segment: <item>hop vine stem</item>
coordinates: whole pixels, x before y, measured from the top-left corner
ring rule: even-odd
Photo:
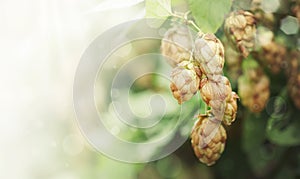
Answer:
[[[189,25],[193,26],[198,32],[199,34],[203,34],[202,30],[201,30],[193,20],[189,19],[188,18],[189,13],[190,15],[190,11],[188,11],[182,15],[178,15],[180,14],[175,12],[174,14],[172,11],[171,16],[172,16],[176,18],[182,19],[183,21]]]

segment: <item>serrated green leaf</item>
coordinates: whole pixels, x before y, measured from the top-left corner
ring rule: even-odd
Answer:
[[[166,18],[171,15],[172,12],[171,7],[171,0],[146,0],[145,3],[146,13],[146,17],[155,18]]]
[[[230,10],[232,2],[232,0],[189,0],[189,4],[191,12],[197,24],[204,33],[215,33],[222,24],[224,20],[225,16]]]

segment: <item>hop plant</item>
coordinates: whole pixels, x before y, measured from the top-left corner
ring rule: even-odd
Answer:
[[[283,46],[273,41],[269,43],[262,46],[262,51],[259,56],[259,57],[263,62],[269,68],[273,74],[277,74],[281,71],[287,66],[286,53],[286,48]]]
[[[213,165],[220,157],[225,147],[226,135],[224,127],[233,124],[238,116],[248,118],[242,131],[243,136],[251,136],[258,139],[251,142],[242,139],[244,153],[248,155],[249,163],[253,177],[260,178],[276,177],[273,173],[278,166],[272,167],[268,170],[275,160],[276,165],[281,165],[283,159],[286,151],[280,149],[279,158],[271,156],[267,162],[263,155],[253,155],[253,150],[259,146],[264,149],[286,148],[290,146],[298,146],[297,130],[293,126],[297,125],[296,117],[299,111],[294,108],[285,108],[293,103],[296,108],[300,109],[300,68],[299,41],[295,27],[297,23],[289,16],[294,16],[300,19],[300,0],[281,1],[272,3],[263,0],[239,1],[232,1],[228,0],[221,3],[217,1],[195,1],[185,4],[186,13],[174,12],[170,2],[156,3],[163,5],[166,12],[157,14],[177,22],[183,22],[184,26],[173,27],[166,33],[161,45],[162,54],[169,58],[169,62],[173,68],[171,77],[172,81],[171,88],[173,95],[180,104],[188,100],[199,90],[202,101],[206,103],[205,112],[199,115],[191,133],[191,141],[194,152],[200,161],[209,166]],[[269,105],[274,105],[274,109],[268,110],[270,117],[265,121],[255,119],[265,118],[264,112],[260,115],[252,114],[262,112],[265,108],[272,90],[272,95],[280,95]],[[238,98],[248,111],[246,115],[238,115]],[[186,29],[186,25],[198,31],[195,39]],[[218,7],[224,5],[220,12],[206,12],[211,7]],[[218,37],[226,38],[225,49]],[[257,124],[254,130],[248,130],[250,125]],[[153,14],[152,10],[154,3],[149,8],[149,15]],[[250,11],[242,10],[230,11],[239,8],[243,8]],[[229,79],[223,75],[224,64],[226,69],[225,74]],[[283,81],[285,76],[280,74],[284,71],[287,79]],[[227,18],[223,21],[224,14],[229,14]],[[272,79],[272,87],[270,90],[270,79]],[[238,89],[238,93],[234,92],[232,88]],[[222,36],[215,37],[215,32]],[[298,175],[292,171],[291,176]],[[261,123],[264,127],[256,127]],[[291,162],[285,161],[283,163],[289,164]],[[263,163],[257,167],[258,162]],[[286,130],[281,130],[283,126]],[[223,25],[224,29],[219,28]],[[290,168],[288,165],[283,167]]]
[[[256,26],[256,22],[253,14],[247,11],[239,10],[241,11],[232,12],[229,16],[225,21],[224,29],[226,34],[228,38],[235,47],[241,52],[244,57],[247,57],[254,47],[255,42]]]
[[[195,42],[195,46],[194,55],[195,59],[200,65],[201,71],[207,76],[220,75],[223,73],[224,59],[224,48],[222,44],[218,38],[213,34],[203,34],[205,35],[200,35],[196,38]]]
[[[238,93],[241,99],[241,103],[245,106],[251,111],[255,113],[261,112],[265,107],[270,95],[270,83],[269,79],[264,73],[262,69],[258,66],[257,62],[252,59],[247,59],[247,66],[245,72],[238,80]]]
[[[213,165],[220,157],[223,151],[224,151],[226,139],[227,138],[225,129],[224,128],[220,123],[214,123],[214,122],[210,120],[209,115],[199,115],[197,120],[193,128],[191,135],[191,143],[195,154],[199,160],[209,166]]]
[[[188,28],[189,27],[176,25],[172,28],[169,29],[165,34],[161,43],[161,53],[166,57],[168,62],[172,67],[176,67],[176,65],[185,60],[189,60],[191,58],[192,40],[191,34]]]
[[[200,79],[198,75],[201,75],[199,71],[194,65],[194,64],[188,61],[184,61],[180,63],[179,63],[177,67],[172,70],[171,76],[171,80],[172,82],[170,86],[172,92],[175,99],[177,99],[179,104],[188,100],[192,98],[197,92],[199,87]]]
[[[214,164],[224,150],[226,137],[226,132],[222,125],[222,120],[224,124],[229,125],[235,121],[237,109],[237,101],[238,95],[232,91],[231,85],[228,79],[223,74],[224,60],[224,47],[220,40],[212,33],[203,34],[200,29],[193,45],[191,41],[188,30],[174,27],[166,33],[161,45],[162,54],[166,56],[173,57],[170,64],[173,68],[171,75],[171,83],[170,88],[174,97],[178,102],[180,104],[192,98],[197,92],[199,89],[202,98],[211,109],[203,115],[199,114],[199,118],[194,127],[191,135],[194,151],[199,160],[209,166]],[[185,49],[177,46],[176,43],[169,43],[172,42],[180,42],[185,41],[184,45]],[[185,53],[190,51],[194,53]]]
[[[295,106],[299,109],[300,109],[300,71],[300,52],[298,51],[292,51],[290,57],[290,61],[288,77],[289,77],[288,84],[288,88],[290,96],[293,101]]]

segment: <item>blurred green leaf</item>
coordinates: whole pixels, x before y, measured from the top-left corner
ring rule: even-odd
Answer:
[[[300,143],[300,121],[298,118],[297,111],[290,105],[288,109],[287,107],[288,103],[287,102],[288,97],[287,96],[287,91],[285,88],[281,93],[280,95],[274,103],[274,111],[269,120],[268,121],[266,132],[267,132],[267,137],[274,143],[284,146],[292,146],[299,145]]]
[[[146,13],[146,17],[155,18],[166,18],[172,14],[171,5],[171,0],[146,0],[145,3]]]
[[[284,167],[280,169],[280,170],[276,176],[275,179],[290,178],[296,178],[294,171],[289,168],[285,166]]]
[[[248,113],[248,114],[243,124],[244,132],[243,139],[245,142],[243,143],[243,147],[245,151],[249,152],[253,149],[250,149],[259,146],[264,140],[264,136],[265,120],[264,120],[262,115],[260,114],[256,115],[252,113]]]
[[[224,20],[225,16],[230,10],[232,1],[230,0],[189,0],[189,3],[190,9],[195,20],[197,24],[203,32],[208,33],[215,33],[222,24]]]
[[[260,114],[255,114],[249,113],[245,119],[243,127],[242,146],[248,157],[249,162],[252,169],[256,176],[262,177],[266,176],[271,173],[274,167],[280,160],[286,148],[277,146],[269,142],[266,138],[265,134],[265,130],[267,122],[268,115],[264,112]]]
[[[234,10],[240,10],[238,9],[249,10],[251,8],[251,4],[252,0],[233,0],[233,4],[232,5]]]

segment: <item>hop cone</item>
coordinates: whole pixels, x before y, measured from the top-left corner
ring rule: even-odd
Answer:
[[[259,67],[255,68],[252,68],[248,69],[246,73],[238,79],[238,93],[241,99],[241,103],[245,106],[249,108],[251,112],[257,113],[262,111],[265,107],[270,95],[270,82],[268,78]]]
[[[194,64],[188,61],[184,61],[177,65],[178,66],[172,70],[171,76],[171,80],[172,82],[170,86],[172,92],[175,99],[177,99],[179,104],[192,98],[199,88],[200,79],[197,73],[198,72],[197,67],[194,66]]]
[[[213,165],[220,157],[225,147],[226,138],[227,138],[225,129],[223,127],[220,123],[214,123],[209,120],[209,116],[207,115],[200,115],[193,128],[191,135],[191,143],[194,150],[194,152],[198,159],[203,163],[209,166]]]
[[[212,107],[213,107],[212,102],[216,100],[225,101],[228,99],[230,99],[232,90],[231,87],[229,80],[224,76],[220,76],[219,80],[217,81],[213,81],[209,79],[205,78],[201,80],[200,85],[200,91],[203,101],[208,105]]]
[[[200,63],[201,72],[208,76],[219,75],[221,75],[224,64],[224,48],[220,40],[213,34],[204,34],[204,35],[197,37],[195,41],[195,49],[194,54],[195,60],[199,63]]]
[[[254,15],[249,12],[240,10],[236,12],[232,12],[229,17],[225,20],[225,24],[224,26],[226,34],[228,38],[234,46],[236,46],[239,51],[241,52],[244,57],[248,56],[250,51],[254,48],[256,29],[256,27]]]
[[[288,77],[289,77],[288,86],[290,96],[293,101],[295,106],[299,109],[300,109],[300,52],[298,51],[292,51],[290,57],[290,61]]]
[[[262,46],[262,51],[259,58],[265,63],[268,68],[270,68],[270,69],[273,74],[277,74],[285,68],[287,63],[286,58],[286,48],[283,46],[279,44],[272,41],[272,42]]]
[[[177,25],[170,29],[166,32],[161,43],[161,52],[167,59],[169,64],[173,67],[174,67],[181,62],[185,60],[189,60],[191,55],[192,44],[192,40],[191,35],[188,28],[185,26],[181,26]]]
[[[226,105],[223,119],[223,123],[226,125],[230,125],[234,122],[236,118],[237,108],[237,99],[239,98],[237,94],[234,92],[232,92],[230,99],[226,101]]]
[[[211,107],[211,113],[214,117],[214,120],[217,121],[221,122],[223,120],[226,107],[226,101],[231,98],[232,91],[230,83],[228,79],[224,76],[220,76],[219,80],[218,81],[214,81],[206,78],[202,79],[200,83],[200,92],[203,100],[207,105]]]

